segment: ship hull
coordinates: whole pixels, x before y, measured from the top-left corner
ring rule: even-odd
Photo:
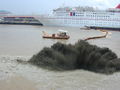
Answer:
[[[98,29],[107,30],[111,30],[120,31],[120,28],[116,28],[108,27],[99,27],[91,26],[88,28],[93,29]]]

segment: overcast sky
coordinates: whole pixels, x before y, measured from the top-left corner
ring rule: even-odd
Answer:
[[[51,9],[57,8],[63,6],[90,6],[97,7],[101,9],[112,8],[116,7],[116,5],[120,4],[120,0],[0,0],[0,10],[6,10],[16,14],[38,14],[49,13],[49,12],[53,10]]]

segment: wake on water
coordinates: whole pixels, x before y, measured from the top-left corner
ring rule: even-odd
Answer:
[[[68,45],[64,44],[58,42],[51,46],[50,48],[46,47],[38,53],[31,58],[28,62],[34,65],[48,69],[53,70],[62,71],[69,70],[82,69],[91,71],[101,73],[110,74],[112,73],[120,70],[120,60],[114,52],[113,52],[108,48],[101,48],[95,45],[92,45],[88,43],[89,42],[83,40],[79,40],[78,42],[73,45],[69,44]]]

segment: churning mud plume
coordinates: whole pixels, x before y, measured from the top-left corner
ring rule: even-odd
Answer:
[[[60,43],[57,43],[52,46],[49,48],[46,47],[37,54],[32,57],[28,62],[35,65],[52,70],[70,70],[79,69],[83,69],[95,72],[104,73],[109,74],[120,70],[120,59],[116,57],[118,56],[108,48],[101,48],[95,45],[92,45],[87,42],[83,40],[79,40],[78,42],[73,45],[69,44],[68,45]]]

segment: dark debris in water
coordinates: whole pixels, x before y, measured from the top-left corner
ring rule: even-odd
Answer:
[[[108,48],[101,48],[95,45],[92,45],[87,42],[83,40],[79,40],[78,42],[73,45],[69,44],[68,45],[60,43],[56,43],[50,48],[48,48],[46,47],[37,54],[32,57],[28,62],[35,65],[52,70],[62,71],[69,70],[82,69],[91,71],[99,73],[111,74],[112,73],[120,70],[120,59],[116,57],[118,56]]]

